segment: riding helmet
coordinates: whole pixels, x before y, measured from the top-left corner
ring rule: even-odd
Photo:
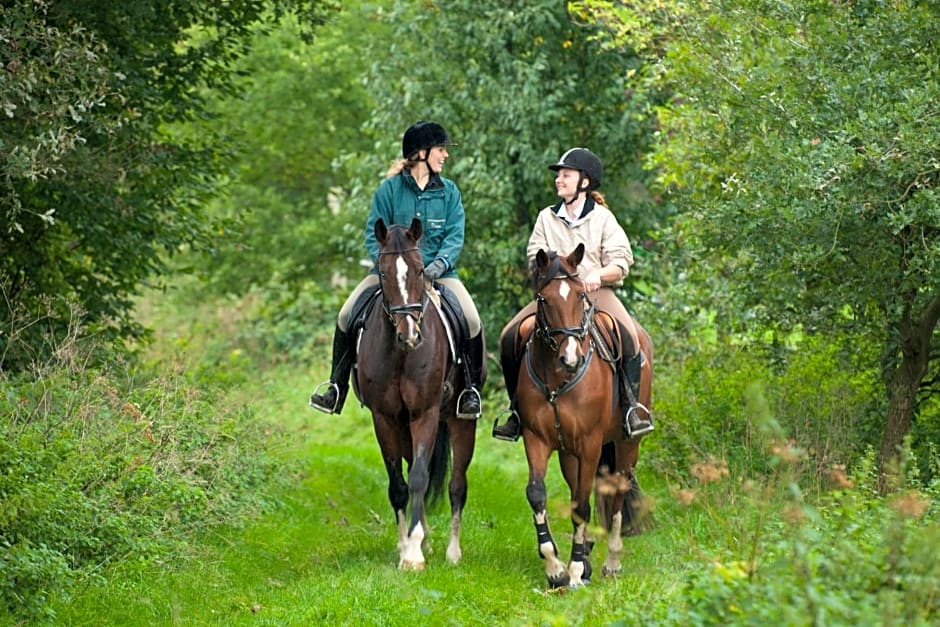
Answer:
[[[407,159],[420,150],[424,149],[428,149],[434,146],[457,145],[450,141],[450,140],[444,128],[439,124],[433,122],[419,121],[412,125],[405,131],[402,142],[402,156]]]
[[[579,147],[575,147],[570,149],[563,154],[557,163],[548,166],[550,170],[557,171],[563,168],[577,170],[583,173],[590,181],[589,190],[600,188],[603,174],[603,167],[601,161],[593,152],[588,149]]]

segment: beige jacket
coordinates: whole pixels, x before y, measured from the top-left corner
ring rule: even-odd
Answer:
[[[583,274],[613,264],[618,266],[623,270],[619,280],[604,282],[609,286],[622,285],[634,260],[631,244],[625,232],[612,212],[589,197],[586,201],[580,217],[577,222],[572,225],[556,214],[561,204],[547,207],[539,213],[527,246],[527,255],[531,266],[539,249],[556,252],[563,256],[573,252],[579,243],[585,243],[585,254],[578,270]]]

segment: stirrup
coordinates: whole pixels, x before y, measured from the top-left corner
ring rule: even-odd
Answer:
[[[503,426],[499,428],[499,416],[494,422],[492,433],[493,438],[505,441],[514,442],[518,440],[521,435],[521,420],[517,412],[511,408],[503,414],[509,413],[507,419]],[[506,434],[499,431],[499,429],[507,427],[513,424],[516,426],[514,434]]]
[[[624,417],[624,431],[627,439],[633,439],[652,432],[655,428],[653,422],[652,414],[647,407],[638,402],[629,408]],[[648,422],[648,427],[641,428],[634,431],[630,425],[630,421],[631,415],[636,416],[638,409],[643,409],[649,418],[645,421]]]
[[[331,381],[327,381],[318,385],[311,396],[309,402],[309,406],[329,414],[335,414],[340,397],[340,391],[338,385]],[[331,389],[335,391],[336,396],[332,407],[331,407],[314,402],[315,397],[323,398]],[[318,391],[326,385],[327,391],[321,395]]]
[[[468,420],[475,420],[479,419],[482,413],[482,398],[476,388],[471,386],[460,393],[457,400],[457,418]],[[460,413],[464,398],[468,393],[476,396],[479,411],[475,413]]]

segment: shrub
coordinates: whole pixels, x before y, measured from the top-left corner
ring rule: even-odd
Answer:
[[[108,369],[85,369],[75,366],[81,360],[68,360],[45,366],[34,374],[0,377],[0,539],[0,607],[18,619],[48,618],[48,598],[67,595],[73,582],[99,576],[103,565],[132,557],[142,563],[175,555],[196,532],[222,524],[237,524],[246,514],[265,505],[264,493],[257,489],[273,475],[274,461],[267,455],[261,427],[250,409],[226,407],[218,383],[203,381],[197,387],[181,373],[154,372],[115,365]]]

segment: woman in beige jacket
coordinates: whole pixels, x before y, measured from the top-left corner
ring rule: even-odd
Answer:
[[[531,266],[539,249],[567,254],[583,242],[585,251],[579,270],[586,291],[593,296],[596,308],[609,314],[618,321],[623,332],[623,354],[621,367],[626,369],[628,378],[639,378],[639,343],[634,321],[612,288],[622,285],[634,260],[630,241],[598,190],[603,176],[602,162],[594,153],[585,148],[572,148],[564,153],[558,162],[548,167],[556,173],[555,184],[559,202],[542,210],[538,216],[527,246],[527,256]],[[516,441],[521,433],[521,424],[514,407],[514,398],[520,364],[515,353],[515,339],[519,326],[524,319],[535,314],[536,306],[532,300],[503,329],[500,336],[501,359],[510,402],[510,414],[505,425],[494,424],[493,438]],[[638,417],[634,410],[625,413],[631,423],[628,430],[634,437],[653,431],[653,423]]]

